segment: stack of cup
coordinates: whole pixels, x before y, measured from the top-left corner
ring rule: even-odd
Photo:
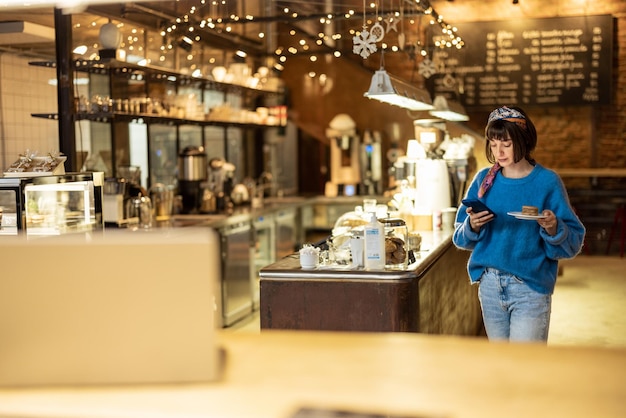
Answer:
[[[307,270],[314,269],[318,266],[319,262],[319,253],[320,249],[318,247],[314,247],[310,245],[304,245],[299,251],[299,256],[300,260],[301,268]]]

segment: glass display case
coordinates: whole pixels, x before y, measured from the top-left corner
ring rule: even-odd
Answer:
[[[54,235],[98,229],[103,228],[102,203],[104,173],[100,172],[92,173],[75,173],[27,178],[0,178],[0,206],[2,212],[0,235],[16,235],[22,231],[29,235]]]
[[[23,187],[31,180],[16,178],[0,178],[0,235],[17,235],[19,230],[23,229]]]

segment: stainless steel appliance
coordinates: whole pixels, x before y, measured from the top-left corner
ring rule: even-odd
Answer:
[[[296,236],[297,232],[296,227],[297,226],[296,222],[297,210],[295,209],[283,209],[275,213],[276,237],[276,258],[278,259],[283,258],[293,253],[296,248]]]
[[[253,260],[254,260],[252,284],[253,307],[254,311],[260,308],[260,280],[259,275],[260,269],[273,263],[276,261],[276,254],[274,242],[276,230],[274,216],[271,214],[266,214],[257,217],[253,222],[253,240],[254,246],[253,250],[254,254]]]
[[[373,135],[366,131],[364,135],[363,143],[360,145],[361,149],[360,156],[361,181],[359,193],[363,195],[381,195],[383,191],[382,164],[382,149],[380,133],[375,131]]]
[[[182,197],[182,213],[189,214],[197,213],[201,205],[203,192],[202,185],[207,180],[207,156],[203,147],[189,146],[182,150],[178,157],[178,181],[179,193]]]
[[[215,200],[215,210],[220,213],[232,205],[231,199],[231,195],[233,184],[233,175],[235,168],[235,166],[221,158],[212,158],[208,164],[208,180],[202,187],[212,192]]]
[[[252,312],[252,268],[251,264],[252,254],[252,232],[251,223],[247,221],[230,225],[220,228],[221,242],[222,274],[221,288],[222,292],[222,303],[223,325],[227,327],[247,316]]]
[[[450,160],[446,160],[450,176],[451,186],[451,201],[453,206],[458,206],[459,202],[465,195],[468,184],[468,178],[469,166],[468,159],[452,159]]]
[[[105,178],[103,197],[103,216],[105,224],[120,225],[124,223],[125,217],[124,209],[128,183],[125,178]]]

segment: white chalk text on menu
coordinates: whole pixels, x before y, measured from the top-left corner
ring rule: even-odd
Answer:
[[[434,49],[433,60],[438,65],[439,72],[426,81],[433,95],[441,95],[460,101],[468,108],[495,107],[503,104],[518,105],[564,105],[609,104],[611,99],[614,23],[611,15],[534,19],[513,19],[506,21],[477,22],[457,24],[458,32],[465,42],[465,47],[459,50],[451,49]]]

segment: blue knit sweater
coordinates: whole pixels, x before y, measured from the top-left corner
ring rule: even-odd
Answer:
[[[468,272],[472,283],[479,281],[482,274],[488,266],[514,275],[527,283],[532,289],[545,294],[551,294],[554,290],[557,274],[559,259],[572,258],[581,251],[585,233],[585,228],[572,209],[566,190],[560,178],[556,173],[537,164],[529,175],[523,178],[515,179],[504,177],[501,171],[497,173],[494,183],[481,200],[497,214],[496,218],[482,227],[478,234],[471,229],[465,205],[461,205],[457,213],[453,242],[459,248],[472,251],[468,264]],[[557,234],[553,236],[548,235],[538,224],[536,220],[520,220],[506,213],[511,212],[521,212],[523,205],[538,206],[540,214],[545,208],[555,212],[558,222]],[[488,170],[488,167],[477,173],[467,193],[467,197],[476,199],[479,187]]]

